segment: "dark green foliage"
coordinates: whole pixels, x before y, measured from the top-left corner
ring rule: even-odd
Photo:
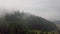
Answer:
[[[51,22],[50,22],[43,18],[39,17],[32,15],[34,16],[31,16],[27,19],[25,21],[29,22],[27,23],[28,27],[32,30],[36,30],[47,31],[51,31],[55,30],[56,26],[56,25]]]
[[[26,28],[27,29],[23,24],[23,20],[22,19],[23,13],[21,13],[18,11],[19,12],[15,12],[12,14],[6,14],[4,19],[4,23],[1,25],[0,30],[1,34],[2,32],[5,33],[3,32],[13,34],[15,33],[15,34],[19,33],[20,34],[22,32],[26,32]]]
[[[25,19],[22,18],[26,15],[25,13],[21,13],[18,11],[10,14],[7,13],[2,21],[0,21],[3,24],[0,26],[0,31],[1,33],[4,32],[4,33],[10,33],[10,34],[21,34],[21,33],[26,34],[26,32],[28,32],[28,29],[30,32],[31,30],[40,30],[40,31],[52,31],[55,30],[56,27],[55,24],[52,23],[48,21],[43,18],[37,16],[31,15],[29,17],[26,16],[27,18]],[[2,22],[3,22],[3,23]],[[32,33],[33,33],[33,32]]]

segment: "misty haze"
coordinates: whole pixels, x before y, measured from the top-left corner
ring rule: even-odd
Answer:
[[[0,0],[0,34],[60,34],[60,0]]]

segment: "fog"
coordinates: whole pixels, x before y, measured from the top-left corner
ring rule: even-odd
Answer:
[[[17,9],[21,11],[23,11],[27,13],[30,13],[37,16],[40,16],[46,19],[51,20],[60,20],[60,14],[59,16],[60,12],[60,3],[59,5],[60,1],[60,0],[0,0],[0,15],[4,14],[6,12],[12,12],[12,10],[17,10]]]

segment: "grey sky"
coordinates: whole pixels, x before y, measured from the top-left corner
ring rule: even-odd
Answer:
[[[60,14],[59,16],[60,12],[60,3],[59,5],[60,1],[60,0],[0,0],[0,8],[3,9],[3,8],[11,10],[12,9],[18,9],[22,11],[30,13],[35,15],[40,16],[46,19],[51,20],[60,20]],[[1,10],[0,12],[1,14]]]

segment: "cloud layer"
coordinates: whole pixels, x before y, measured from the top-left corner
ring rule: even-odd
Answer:
[[[59,5],[60,1],[60,0],[0,0],[0,8],[3,8],[11,10],[12,9],[18,9],[22,11],[30,13],[35,15],[40,16],[46,19],[51,20],[60,20],[60,3]],[[1,14],[1,10],[0,12]]]

